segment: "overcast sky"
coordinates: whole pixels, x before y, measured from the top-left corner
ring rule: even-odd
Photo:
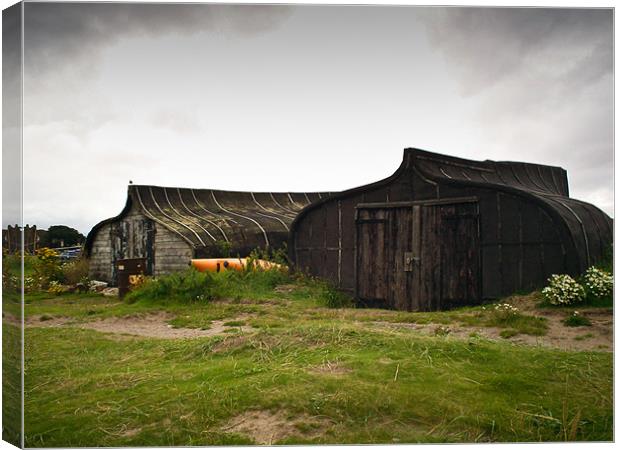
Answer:
[[[27,3],[25,7],[24,190],[24,221],[45,228],[54,224],[68,224],[86,234],[95,223],[119,213],[124,206],[128,183],[254,191],[338,191],[376,181],[392,174],[400,164],[404,147],[414,147],[471,159],[515,160],[561,166],[568,170],[571,196],[593,203],[613,216],[613,123],[612,10],[449,8],[346,6],[263,6]]]

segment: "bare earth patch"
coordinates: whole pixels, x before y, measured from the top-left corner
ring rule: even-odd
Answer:
[[[538,337],[526,335],[518,335],[509,340],[513,342],[534,345],[540,345],[570,350],[586,351],[590,350],[605,351],[613,351],[613,308],[577,308],[580,314],[588,318],[591,322],[592,326],[572,327],[565,326],[563,322],[573,311],[553,308],[538,308],[537,305],[540,300],[539,295],[535,293],[527,295],[516,295],[508,298],[507,302],[518,308],[522,313],[546,318],[549,329],[547,335]]]
[[[43,315],[38,315],[30,316],[26,317],[24,322],[27,327],[56,327],[63,326],[71,322],[72,320],[71,318],[62,316],[50,316],[45,314]]]
[[[207,337],[230,333],[230,331],[251,332],[252,328],[244,325],[240,326],[229,326],[224,324],[233,320],[244,320],[248,316],[242,316],[230,319],[212,321],[209,329],[189,328],[177,328],[167,323],[175,316],[161,312],[138,316],[110,317],[93,321],[77,323],[73,319],[65,317],[48,317],[38,315],[27,317],[26,326],[39,327],[73,326],[86,329],[90,329],[106,333],[165,339],[181,339]]]
[[[397,323],[381,321],[371,322],[373,326],[401,331],[412,331],[427,335],[434,336],[438,334],[437,329],[441,326],[446,332],[441,334],[450,337],[460,339],[469,339],[474,333],[478,336],[494,340],[511,342],[518,344],[549,347],[575,351],[613,351],[613,310],[601,308],[579,308],[580,314],[591,320],[592,326],[572,327],[565,326],[563,321],[570,314],[569,310],[549,308],[539,308],[535,306],[539,300],[535,295],[509,297],[506,302],[516,306],[522,314],[546,318],[548,327],[547,335],[537,336],[521,334],[508,338],[501,338],[500,333],[506,329],[495,327],[471,326],[463,326],[458,322],[447,324],[435,324]]]
[[[327,420],[307,415],[298,415],[293,417],[281,411],[275,412],[259,410],[260,411],[247,411],[231,419],[222,429],[222,431],[243,434],[248,436],[256,443],[262,445],[271,445],[283,439],[296,436],[302,437],[305,439],[310,439],[318,437],[323,434],[323,430],[329,423]]]

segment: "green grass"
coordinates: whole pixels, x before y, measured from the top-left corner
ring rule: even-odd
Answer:
[[[519,313],[504,317],[491,313],[484,324],[487,326],[494,326],[500,328],[506,328],[514,330],[518,333],[540,336],[545,335],[548,329],[547,318],[531,316]]]
[[[574,340],[580,341],[588,339],[594,337],[594,334],[590,333],[586,333],[586,334],[578,336],[575,337]]]
[[[590,326],[592,325],[590,320],[586,317],[582,315],[573,314],[569,316],[564,320],[563,321],[564,325],[571,327]]]
[[[571,304],[573,305],[554,305],[544,301],[539,302],[537,306],[542,309],[546,308],[550,309],[572,311],[576,308],[582,308],[586,307],[595,308],[613,308],[613,296],[599,297],[587,296],[582,302]]]
[[[154,311],[166,311],[177,316],[168,323],[176,327],[209,327],[213,320],[253,327],[253,334],[234,333],[188,340],[173,340],[138,338],[119,340],[96,331],[66,327],[26,329],[26,447],[117,446],[251,445],[251,437],[226,429],[236,416],[248,410],[280,411],[291,417],[313,417],[321,421],[320,427],[297,425],[297,434],[278,441],[283,444],[554,441],[577,440],[613,440],[612,355],[607,352],[570,352],[518,345],[476,337],[460,339],[448,335],[428,336],[407,328],[381,327],[374,323],[432,323],[448,328],[449,324],[473,323],[480,326],[498,321],[479,306],[446,312],[412,313],[382,310],[325,307],[325,285],[305,279],[251,280],[240,278],[236,286],[221,278],[220,295],[203,302],[140,298],[128,303],[95,295],[33,296],[26,306],[26,315],[69,316],[80,322],[106,317],[139,315]],[[498,323],[506,330],[541,332],[539,322],[521,318],[509,323]],[[348,370],[336,375],[311,370],[318,366],[337,363]]]
[[[273,291],[276,286],[292,282],[296,282],[291,297],[295,299],[302,299],[310,297],[317,299],[322,305],[332,308],[339,308],[352,306],[352,298],[334,289],[326,282],[305,277],[291,278],[286,270],[279,269],[238,271],[223,271],[218,273],[204,272],[199,272],[193,269],[189,269],[185,271],[149,280],[143,285],[129,293],[126,297],[127,303],[162,304],[179,303],[183,304],[196,303],[207,303],[214,299],[226,298],[235,300],[248,299],[258,300],[267,299],[275,294],[283,294]]]
[[[2,331],[2,392],[3,396],[2,407],[2,421],[3,425],[2,434],[2,439],[18,447],[21,447],[21,393],[22,389],[21,380],[21,333],[19,328],[15,326],[3,324]]]
[[[587,296],[585,300],[577,305],[575,306],[582,307],[590,307],[605,308],[609,308],[613,307],[613,294],[605,297],[596,297],[589,295],[591,296]]]
[[[519,331],[513,328],[509,328],[502,330],[500,333],[500,337],[507,339],[515,336],[519,334]]]

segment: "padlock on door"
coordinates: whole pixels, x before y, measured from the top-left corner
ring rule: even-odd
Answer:
[[[413,253],[411,252],[405,252],[404,255],[404,270],[405,272],[409,272],[413,271],[414,259]]]
[[[404,255],[404,271],[407,272],[411,272],[414,270],[414,266],[419,264],[420,258],[415,256],[413,252],[405,252]]]

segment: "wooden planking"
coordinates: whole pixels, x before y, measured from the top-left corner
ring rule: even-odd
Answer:
[[[390,179],[335,196],[331,201],[341,203],[340,286],[355,285],[356,269],[347,274],[345,267],[347,259],[356,265],[355,250],[355,226],[345,224],[353,220],[355,205],[361,202],[415,202],[423,200],[470,196],[478,198],[480,211],[478,236],[480,240],[479,265],[479,280],[478,297],[483,298],[497,298],[536,286],[540,288],[549,272],[577,273],[589,251],[592,261],[600,254],[604,244],[611,241],[609,218],[592,206],[557,195],[557,182],[562,186],[562,193],[567,182],[563,169],[517,163],[467,161],[411,149],[406,151],[402,167]],[[295,234],[308,224],[318,231],[323,227],[336,223],[336,213],[322,204],[314,209],[310,208],[296,223]],[[422,220],[423,240],[441,242],[430,230],[433,225]],[[423,304],[432,300],[422,292],[416,302]],[[330,260],[337,257],[327,254],[328,266],[337,270],[338,266]],[[430,268],[428,285],[432,287],[436,273]],[[433,255],[433,250],[426,249],[427,256]],[[439,172],[441,167],[445,174]]]
[[[341,278],[341,283],[340,287],[350,291],[354,290],[354,281],[355,275],[354,271],[355,267],[354,255],[355,253],[354,249],[343,248],[342,253]]]
[[[389,299],[388,303],[392,308],[400,310],[411,310],[411,300],[413,272],[405,270],[405,253],[412,253],[413,229],[413,208],[407,207],[405,208],[396,208],[388,211],[389,223],[389,232],[388,253]]]
[[[441,224],[440,229],[441,261],[441,291],[439,295],[441,300],[441,307],[452,307],[469,305],[478,303],[481,298],[480,285],[480,242],[478,228],[477,204],[470,203],[459,204],[439,207]]]
[[[482,298],[487,299],[494,299],[502,296],[501,279],[501,267],[499,263],[499,245],[487,245],[481,247],[482,279]]]
[[[95,238],[93,242],[91,253],[89,260],[89,277],[92,279],[103,281],[110,283],[112,278],[111,255],[110,224],[105,224]]]
[[[534,244],[522,245],[521,252],[522,263],[525,272],[523,278],[520,282],[520,290],[532,291],[544,284],[545,280],[543,262],[541,258],[541,245],[538,243]]]
[[[480,273],[480,249],[477,203],[466,202],[457,204],[398,206],[394,205],[359,207],[357,225],[357,296],[363,303],[403,310],[431,310],[479,302],[481,298]],[[420,262],[408,267],[405,261],[406,256],[418,258]]]
[[[440,309],[441,305],[437,293],[441,292],[440,284],[441,282],[441,248],[438,231],[440,225],[439,208],[429,207],[425,207],[420,209],[421,215],[421,237],[422,242],[420,254],[421,265],[420,272],[420,277],[419,298],[412,309],[420,311],[430,311]]]
[[[364,301],[383,303],[383,306],[388,307],[388,283],[387,220],[386,212],[382,210],[363,210],[359,212],[357,227],[359,239],[357,265],[358,276],[357,280],[357,296]]]
[[[150,274],[152,270],[153,235],[154,229],[152,220],[145,216],[134,202],[132,207],[122,219],[108,224],[101,229],[95,239],[91,253],[91,265],[99,263],[92,261],[92,255],[99,252],[97,242],[101,240],[105,233],[109,238],[105,244],[106,248],[105,260],[105,264],[108,269],[105,281],[113,285],[117,285],[116,261],[120,259],[133,258],[147,258],[146,274]]]
[[[157,276],[187,269],[193,254],[192,249],[186,242],[163,226],[156,223],[153,246],[153,252],[154,256],[153,261],[153,275]]]
[[[410,278],[411,288],[408,310],[416,310],[415,303],[421,296],[422,270],[422,259],[422,219],[421,206],[413,206],[412,211],[411,249],[412,256],[414,260],[411,277]]]

